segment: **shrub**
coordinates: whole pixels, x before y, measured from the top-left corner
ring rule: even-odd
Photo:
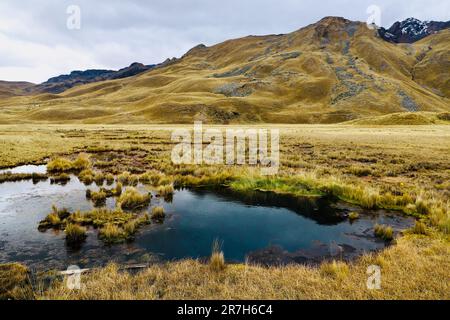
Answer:
[[[70,245],[75,245],[79,244],[85,240],[87,236],[86,233],[86,228],[80,226],[75,224],[68,224],[66,227],[65,231],[66,237],[66,242]]]
[[[374,228],[374,232],[375,236],[382,239],[386,241],[390,241],[393,240],[394,235],[392,227],[383,225],[376,224]]]
[[[137,209],[143,207],[144,207],[150,203],[151,195],[149,194],[142,194],[134,188],[128,188],[119,198],[117,203],[120,208],[125,209]]]
[[[163,207],[155,207],[152,209],[152,213],[151,218],[155,220],[160,220],[158,221],[164,220],[165,216],[165,211]]]

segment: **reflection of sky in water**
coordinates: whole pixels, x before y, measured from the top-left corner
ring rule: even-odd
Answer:
[[[134,263],[145,262],[152,256],[167,260],[186,258],[201,258],[210,255],[212,242],[216,239],[222,240],[226,259],[234,261],[244,261],[247,254],[273,245],[282,247],[285,251],[294,252],[302,249],[309,250],[319,243],[327,245],[331,243],[343,244],[353,247],[359,254],[364,251],[382,248],[384,244],[373,239],[371,229],[376,222],[388,224],[399,227],[403,220],[378,213],[365,214],[352,225],[340,214],[349,208],[336,208],[325,200],[314,202],[264,194],[238,195],[223,191],[217,192],[187,190],[177,191],[171,204],[157,198],[152,199],[151,206],[163,205],[169,215],[163,225],[154,224],[145,228],[138,233],[134,242],[111,247],[104,246],[97,238],[96,230],[90,229],[86,243],[76,252],[65,247],[63,232],[48,231],[44,234],[37,230],[38,223],[49,213],[53,204],[72,210],[90,210],[92,205],[85,197],[86,187],[74,176],[66,186],[51,185],[48,180],[34,185],[31,181],[0,184],[0,263],[15,261],[24,263],[37,268],[65,268],[71,264],[86,266],[102,265],[112,260],[123,263]],[[108,199],[107,206],[114,207],[114,199]]]

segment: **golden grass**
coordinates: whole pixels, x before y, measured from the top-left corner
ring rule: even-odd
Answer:
[[[119,271],[118,266],[113,264],[107,267],[82,276],[83,287],[81,291],[69,291],[63,283],[57,283],[49,290],[40,295],[40,299],[217,299],[286,299],[290,300],[307,299],[449,299],[448,266],[450,259],[448,243],[444,239],[407,236],[398,240],[397,244],[378,254],[365,255],[356,262],[345,267],[343,263],[337,261],[335,266],[318,268],[302,266],[272,267],[268,268],[246,265],[228,265],[226,269],[218,273],[210,269],[210,266],[191,260],[151,266],[136,275]],[[377,265],[381,267],[381,290],[367,290],[367,270],[370,265]]]
[[[29,278],[28,269],[22,265],[15,263],[7,264],[0,265],[0,300],[19,299],[33,299],[34,295],[31,288]]]
[[[374,228],[374,232],[375,236],[382,239],[386,241],[389,241],[393,240],[394,236],[393,229],[391,226],[379,225],[378,223]]]
[[[86,232],[86,228],[80,226],[75,224],[68,224],[65,229],[66,238],[66,242],[70,245],[77,245],[83,242],[86,238],[87,237]]]
[[[245,265],[230,265],[222,272],[213,272],[208,265],[191,260],[152,266],[137,275],[119,272],[116,265],[82,276],[87,288],[79,292],[68,292],[62,284],[40,294],[40,298],[103,299],[107,298],[190,299],[232,298],[243,299],[273,298],[294,299],[450,299],[448,281],[450,218],[449,186],[450,173],[447,169],[450,144],[450,126],[388,127],[341,126],[277,126],[281,131],[281,168],[278,176],[270,178],[260,177],[258,168],[215,166],[173,166],[170,162],[170,130],[173,126],[152,127],[94,126],[24,127],[4,127],[5,148],[0,149],[0,165],[31,163],[45,157],[69,157],[82,151],[91,150],[90,156],[100,161],[121,151],[121,158],[113,167],[95,168],[86,175],[94,177],[93,170],[116,176],[127,170],[140,181],[159,186],[173,183],[177,186],[190,185],[215,185],[230,184],[240,190],[258,189],[295,194],[327,194],[370,208],[392,208],[420,218],[426,228],[419,224],[382,252],[367,255],[352,263],[347,264],[349,271],[346,276],[332,276],[323,270],[331,267],[312,268],[301,266],[263,268]],[[86,223],[102,228],[119,220],[115,234],[135,232],[134,215],[122,216],[125,212],[113,213],[100,210],[95,213],[74,213],[71,217],[73,223]],[[382,291],[366,290],[367,267],[373,264],[382,266]],[[353,167],[370,167],[370,175],[355,175],[347,169]],[[32,137],[45,141],[45,146]]]
[[[153,207],[152,210],[151,218],[155,220],[161,221],[164,220],[165,216],[165,211],[163,207]]]
[[[90,166],[90,160],[86,154],[80,154],[74,161],[64,158],[56,158],[50,161],[47,165],[47,171],[52,173],[59,172],[80,171],[88,169]]]
[[[119,207],[123,209],[136,209],[141,208],[147,206],[150,202],[151,196],[152,195],[148,193],[146,194],[142,194],[137,190],[134,188],[128,187],[121,195],[117,201],[118,208]]]
[[[421,111],[449,112],[448,68],[442,67],[448,60],[450,30],[446,30],[430,36],[420,42],[405,46],[388,43],[379,37],[363,23],[352,24],[357,29],[352,37],[346,32],[350,22],[333,21],[329,19],[285,35],[239,38],[191,52],[175,63],[129,78],[89,84],[73,88],[59,95],[45,94],[0,99],[1,114],[0,123],[40,123],[105,124],[192,123],[195,118],[208,123],[335,123],[361,117],[402,112],[406,111],[408,106],[405,101],[413,101]],[[327,32],[328,45],[321,43],[323,29]],[[350,50],[346,47],[348,43],[352,44]],[[418,122],[414,118],[410,125]]]

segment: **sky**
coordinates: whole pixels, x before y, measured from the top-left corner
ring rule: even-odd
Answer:
[[[381,8],[380,25],[388,27],[396,21],[411,17],[425,20],[450,21],[450,1],[446,0],[266,0],[97,0],[0,0],[0,80],[41,83],[51,77],[77,70],[94,69],[119,69],[136,62],[147,64],[161,63],[168,58],[181,56],[191,48],[201,43],[211,45],[230,39],[250,35],[258,35],[288,33],[315,22],[326,16],[341,16],[351,20],[366,21],[370,15],[366,11],[372,4]]]

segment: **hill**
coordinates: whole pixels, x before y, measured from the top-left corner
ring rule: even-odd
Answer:
[[[369,29],[366,24],[335,17],[327,17],[316,23],[291,33],[282,35],[252,36],[231,40],[209,47],[200,45],[192,49],[181,58],[169,62],[138,75],[122,79],[98,82],[75,87],[60,94],[42,94],[30,96],[11,97],[0,100],[1,123],[40,122],[67,123],[192,123],[195,119],[210,123],[336,123],[360,118],[400,112],[450,112],[449,69],[450,29],[443,30],[412,44],[397,44],[384,41],[376,30]]]

